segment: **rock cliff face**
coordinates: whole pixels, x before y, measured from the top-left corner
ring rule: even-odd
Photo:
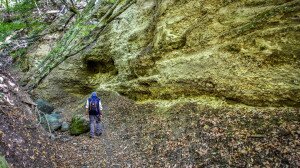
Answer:
[[[234,1],[214,0],[210,1],[198,0],[139,0],[112,22],[104,31],[95,44],[86,51],[78,54],[66,60],[50,73],[35,91],[58,104],[62,102],[70,102],[78,100],[93,90],[110,90],[115,91],[132,99],[143,102],[170,101],[181,101],[190,100],[203,103],[207,102],[220,104],[225,103],[240,103],[255,106],[300,106],[300,32],[300,2],[296,0],[292,1],[284,0],[268,0]],[[108,5],[103,5],[98,13],[105,9]],[[31,55],[38,51],[32,50]]]

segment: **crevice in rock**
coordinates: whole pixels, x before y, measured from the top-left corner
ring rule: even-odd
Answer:
[[[87,72],[90,74],[107,73],[111,73],[115,75],[118,74],[118,70],[116,69],[114,60],[111,58],[107,60],[87,60],[85,61],[86,67]]]

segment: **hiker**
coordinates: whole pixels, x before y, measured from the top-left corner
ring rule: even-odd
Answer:
[[[95,92],[94,91],[91,95],[91,97],[87,99],[86,106],[86,114],[89,115],[90,127],[90,138],[94,138],[95,132],[95,126],[96,128],[96,136],[100,136],[102,133],[102,131],[100,123],[102,116],[102,106],[100,98],[97,97],[97,93]]]

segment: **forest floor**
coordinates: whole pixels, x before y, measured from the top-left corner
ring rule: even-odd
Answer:
[[[234,110],[235,109],[211,109],[207,107],[200,109],[196,104],[192,103],[174,107],[168,112],[162,113],[158,113],[153,105],[149,104],[138,105],[125,97],[106,95],[104,103],[108,110],[104,111],[104,118],[102,123],[104,128],[103,135],[90,140],[88,133],[80,136],[71,136],[66,133],[59,133],[56,140],[58,151],[59,167],[133,167],[300,167],[300,140],[299,142],[300,130],[299,126],[300,116],[299,109],[295,108],[254,108]]]

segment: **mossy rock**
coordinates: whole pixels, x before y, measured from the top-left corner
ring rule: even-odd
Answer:
[[[90,128],[89,127],[89,121],[82,116],[81,115],[77,115],[72,118],[70,126],[70,130],[69,130],[71,135],[78,135],[88,132]]]
[[[50,114],[54,109],[53,105],[47,101],[42,99],[37,99],[36,101],[37,107],[39,110],[45,113]]]
[[[6,157],[0,156],[0,168],[9,168],[9,166],[5,158]]]
[[[66,132],[64,131],[68,131],[70,126],[69,125],[67,122],[63,122],[61,127],[61,131]]]
[[[61,127],[63,122],[62,115],[57,113],[53,113],[51,114],[47,114],[42,117],[42,122],[41,122],[43,126],[47,131],[48,129],[48,125],[49,124],[51,131],[53,131],[57,130]],[[48,123],[47,125],[47,120],[48,122]]]

